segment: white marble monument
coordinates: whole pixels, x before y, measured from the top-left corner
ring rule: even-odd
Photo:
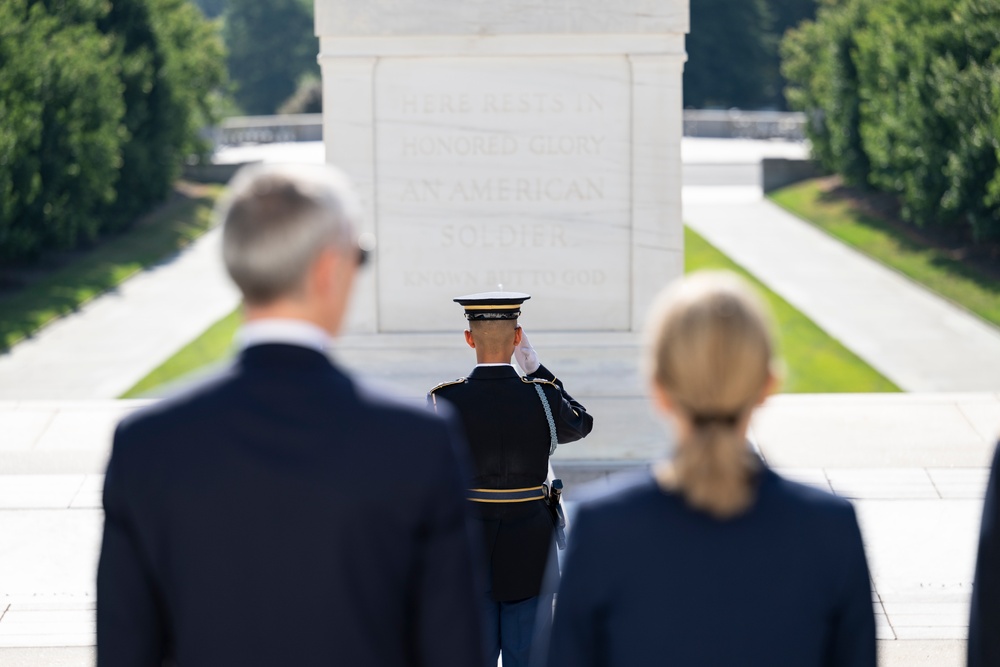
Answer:
[[[688,18],[688,0],[558,0],[433,0],[424,4],[399,0],[316,0],[316,22],[324,86],[324,133],[328,161],[345,169],[356,181],[368,208],[368,230],[379,239],[375,267],[359,280],[350,329],[380,333],[453,330],[460,314],[451,297],[499,287],[533,294],[526,316],[533,330],[626,331],[638,329],[650,299],[662,285],[683,272],[683,240],[680,197],[681,83]]]

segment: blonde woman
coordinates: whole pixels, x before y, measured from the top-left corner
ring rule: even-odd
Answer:
[[[846,500],[784,479],[766,466],[747,445],[746,432],[752,411],[773,390],[772,342],[764,309],[750,289],[734,275],[711,273],[687,278],[667,289],[654,306],[647,329],[646,360],[654,405],[674,424],[678,442],[674,459],[655,465],[652,474],[623,484],[613,492],[583,504],[576,519],[558,595],[553,630],[547,651],[549,667],[737,666],[744,667],[875,667],[875,628],[868,569],[854,509]]]

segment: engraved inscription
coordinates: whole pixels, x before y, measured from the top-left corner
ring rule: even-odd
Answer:
[[[556,114],[572,111],[583,113],[598,113],[604,111],[605,101],[599,96],[592,93],[569,95],[540,92],[484,92],[474,96],[468,93],[444,93],[406,94],[401,97],[401,110],[404,115],[443,115],[468,114],[479,112],[490,114]]]
[[[525,270],[458,271],[436,270],[402,272],[403,284],[408,287],[423,288],[429,287],[474,288],[483,284],[502,285],[516,284],[528,289],[543,287],[567,287],[572,288],[603,285],[607,280],[605,272],[599,269],[570,269],[561,271],[531,269]]]
[[[524,138],[507,135],[492,134],[468,135],[438,135],[405,136],[401,141],[400,158],[422,157],[511,156],[522,152],[537,156],[600,156],[606,137],[599,135],[536,135]]]
[[[546,225],[541,223],[529,224],[502,224],[492,225],[480,223],[476,224],[444,225],[441,230],[441,247],[446,248],[456,247],[473,248],[567,248],[565,225]]]
[[[398,158],[423,164],[454,158],[505,158],[516,170],[527,159],[551,157],[601,157],[608,135],[601,133],[573,134],[569,133],[520,135],[515,133],[457,131],[452,126],[438,132],[428,131],[426,124],[415,121],[400,132]],[[397,196],[401,203],[560,202],[604,200],[605,194],[602,177],[595,162],[593,175],[582,178],[520,178],[497,164],[489,168],[495,178],[449,180],[441,178],[407,179],[400,184]],[[593,119],[603,114],[606,104],[604,96],[592,93],[570,95],[551,93],[480,92],[455,94],[449,93],[403,94],[398,100],[397,117],[404,118],[475,116],[489,124],[491,116],[497,114],[522,114],[540,117],[587,115],[591,127],[601,130],[602,124]]]
[[[496,178],[449,181],[442,179],[407,180],[399,197],[399,201],[409,203],[432,202],[465,203],[492,202],[541,202],[590,201],[604,198],[603,178],[569,179],[555,177],[532,179]]]
[[[389,330],[440,329],[454,314],[448,306],[455,294],[498,288],[537,292],[534,303],[549,305],[535,316],[545,326],[565,328],[568,318],[576,328],[628,328],[631,186],[630,75],[626,60],[611,58],[472,58],[450,59],[382,60],[376,76],[376,200],[379,253],[380,325]]]

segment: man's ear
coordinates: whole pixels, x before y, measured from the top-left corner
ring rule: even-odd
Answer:
[[[521,344],[522,336],[522,330],[521,326],[516,326],[514,334],[514,346],[516,347]]]
[[[471,330],[465,330],[464,333],[466,342],[469,347],[475,349],[476,346],[472,334]]]
[[[309,270],[307,279],[309,283],[308,287],[311,291],[323,294],[327,293],[332,287],[340,259],[337,254],[333,249],[323,249],[316,257],[312,265]]]

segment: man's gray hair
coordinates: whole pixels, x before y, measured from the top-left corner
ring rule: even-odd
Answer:
[[[249,304],[266,304],[300,290],[309,268],[323,249],[333,247],[348,253],[355,253],[361,216],[360,202],[350,182],[342,172],[327,166],[301,165],[264,165],[244,168],[233,178],[229,194],[219,211],[223,224],[223,256],[227,270]]]

